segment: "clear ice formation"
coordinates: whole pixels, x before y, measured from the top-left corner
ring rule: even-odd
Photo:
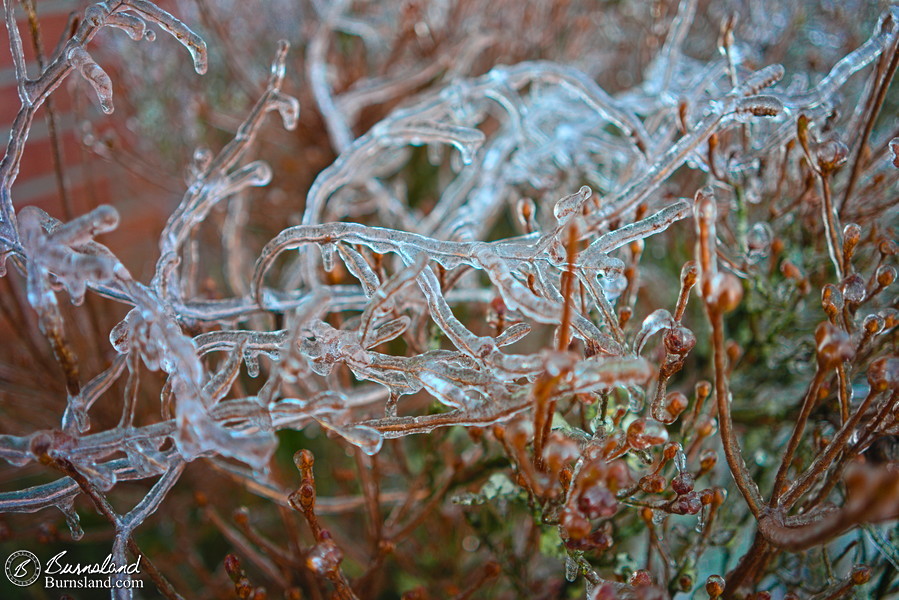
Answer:
[[[531,409],[534,386],[546,373],[559,377],[554,397],[625,387],[652,400],[652,416],[665,421],[662,375],[657,392],[647,389],[657,370],[641,353],[655,332],[696,343],[678,316],[663,308],[648,316],[634,339],[625,337],[615,313],[627,283],[617,249],[645,239],[692,215],[692,199],[666,200],[658,191],[679,168],[758,170],[760,157],[795,134],[798,115],[814,120],[839,105],[842,85],[896,41],[899,10],[889,9],[870,38],[812,86],[783,86],[784,68],[776,64],[753,71],[727,57],[699,66],[680,52],[696,3],[684,0],[667,40],[640,85],[617,97],[609,95],[584,73],[566,65],[536,61],[496,67],[478,78],[458,78],[439,91],[406,104],[356,138],[350,125],[366,100],[362,91],[337,98],[329,86],[322,48],[330,31],[338,28],[342,3],[335,3],[327,25],[309,44],[309,81],[339,157],[313,181],[300,224],[284,230],[256,252],[256,265],[242,264],[239,251],[228,255],[227,272],[241,274],[242,294],[213,301],[198,294],[197,250],[190,237],[216,204],[230,202],[248,187],[268,185],[273,173],[266,162],[244,160],[268,111],[277,111],[286,129],[297,126],[299,101],[281,91],[288,44],[279,44],[267,86],[231,142],[217,153],[199,148],[191,162],[191,183],[160,237],[156,273],[150,282],[137,281],[96,237],[118,225],[117,209],[106,205],[64,224],[32,206],[15,211],[11,192],[36,110],[73,71],[88,82],[104,112],[113,112],[113,82],[87,51],[90,40],[104,26],[123,30],[134,40],[154,40],[151,24],[174,36],[188,51],[197,74],[206,72],[205,42],[171,14],[146,0],[106,1],[89,8],[74,35],[35,79],[28,76],[12,0],[3,0],[21,103],[0,168],[0,261],[26,273],[28,299],[67,376],[68,398],[59,429],[22,436],[0,435],[0,457],[17,466],[48,458],[68,464],[99,494],[126,480],[157,478],[149,494],[128,513],[116,516],[115,557],[123,560],[129,534],[158,507],[188,462],[200,457],[228,457],[264,474],[279,430],[317,424],[370,454],[378,452],[383,440],[451,426],[485,426]],[[75,358],[66,349],[59,298],[80,304],[89,292],[133,307],[108,336],[119,358],[82,385]],[[449,152],[453,169],[428,213],[411,207],[403,189],[385,182],[405,164],[410,146],[425,146],[436,161]],[[83,486],[68,476],[53,483],[0,494],[0,511],[31,511],[55,505],[66,514],[75,538],[81,534],[71,502]],[[166,373],[159,422],[134,423],[141,370]],[[127,381],[119,426],[102,432],[91,428],[90,407],[121,377]],[[727,165],[707,164],[709,137],[730,127],[749,127],[751,143]],[[473,331],[455,315],[493,301],[504,306],[507,327],[493,335]],[[582,341],[586,359],[557,348],[528,352],[528,336],[541,324]],[[445,408],[436,415],[404,414],[403,397],[427,393]],[[510,206],[517,215],[519,235],[490,240],[494,224]],[[256,396],[236,397],[231,387],[243,370],[262,384]],[[556,195],[513,202],[511,198],[522,186],[557,189]],[[327,275],[342,265],[357,283],[332,286]],[[341,363],[356,377],[349,387],[328,375]],[[380,214],[397,227],[362,224],[357,215]],[[281,314],[284,328],[272,330],[266,314]],[[581,293],[563,295],[567,272]],[[895,138],[892,165],[899,164]],[[336,328],[329,316],[344,316]]]

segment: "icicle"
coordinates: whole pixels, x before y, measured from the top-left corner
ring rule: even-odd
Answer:
[[[73,497],[67,497],[55,506],[63,513],[72,537],[73,541],[78,541],[83,538],[84,532],[81,526],[80,517],[75,509]]]
[[[146,20],[154,22],[181,43],[189,52],[193,60],[195,70],[199,75],[207,72],[207,51],[205,42],[195,33],[182,22],[164,10],[147,0],[127,0],[126,3],[129,8],[140,15]]]
[[[112,99],[113,92],[111,80],[104,70],[97,64],[79,43],[71,42],[65,53],[65,58],[73,67],[79,71],[84,78],[94,88],[104,113],[110,114],[114,111]]]
[[[378,453],[383,443],[383,436],[376,430],[370,427],[364,425],[342,426],[334,424],[325,420],[316,419],[322,426],[333,431],[349,443],[359,448],[366,454],[370,456]]]
[[[675,326],[675,320],[667,309],[658,309],[644,319],[639,332],[634,341],[635,352],[639,355],[642,351],[649,337],[664,329],[669,329]]]
[[[327,243],[318,244],[321,252],[323,268],[327,272],[333,272],[335,264],[335,244]]]
[[[576,581],[580,571],[579,565],[577,563],[571,556],[566,556],[565,563],[565,577],[568,582],[572,582]]]
[[[562,197],[553,207],[553,214],[560,225],[567,223],[571,217],[580,211],[583,205],[592,195],[592,190],[587,186],[582,186],[577,193]]]

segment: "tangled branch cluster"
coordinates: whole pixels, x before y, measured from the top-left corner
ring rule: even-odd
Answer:
[[[753,68],[729,21],[722,27],[719,58],[701,64],[682,51],[698,2],[683,0],[641,85],[612,96],[578,68],[542,59],[495,67],[479,77],[454,76],[434,91],[412,94],[434,71],[373,79],[338,95],[328,78],[328,35],[355,25],[344,2],[335,2],[306,52],[308,78],[337,159],[318,174],[308,191],[301,220],[258,247],[240,231],[247,189],[268,185],[274,175],[266,161],[248,159],[268,113],[276,110],[286,130],[297,127],[301,103],[283,90],[289,45],[280,42],[266,87],[230,142],[217,152],[200,147],[189,164],[190,184],[162,231],[153,279],[142,283],[96,238],[118,226],[117,208],[105,205],[65,223],[34,207],[14,208],[12,190],[36,112],[73,71],[89,82],[104,112],[113,112],[113,83],[87,47],[101,28],[121,28],[134,40],[153,39],[152,24],[173,36],[188,50],[197,74],[207,71],[207,45],[188,26],[147,0],[111,0],[89,7],[73,35],[33,79],[28,75],[12,0],[3,0],[21,104],[0,169],[0,248],[4,265],[25,277],[28,303],[64,374],[67,394],[57,429],[0,437],[0,456],[14,468],[41,462],[64,475],[52,483],[0,493],[0,512],[31,512],[54,506],[64,513],[76,540],[82,535],[74,499],[83,494],[114,524],[113,561],[141,552],[132,535],[164,502],[191,461],[211,460],[253,492],[298,510],[309,523],[313,545],[278,549],[245,533],[276,589],[332,589],[338,597],[375,596],[375,575],[347,576],[340,547],[318,520],[311,452],[296,455],[303,482],[294,494],[285,493],[269,469],[281,431],[321,428],[361,451],[359,461],[374,461],[389,440],[464,426],[475,439],[425,500],[411,492],[408,500],[430,510],[453,488],[469,486],[455,501],[462,510],[496,502],[528,506],[537,536],[556,535],[553,556],[564,557],[568,582],[584,577],[588,598],[657,597],[704,588],[712,598],[793,590],[793,582],[767,580],[775,564],[792,570],[789,557],[826,544],[848,531],[866,531],[879,549],[874,566],[897,567],[897,550],[874,524],[899,518],[899,471],[893,458],[879,465],[864,456],[878,441],[899,435],[899,359],[894,354],[899,313],[887,290],[896,281],[894,224],[899,138],[874,128],[899,55],[899,8],[886,9],[868,39],[833,65],[818,81],[785,81],[780,63]],[[771,343],[760,331],[819,289],[823,308],[804,308],[820,326],[787,349],[809,354],[810,381],[802,398],[778,399],[789,407],[778,466],[770,475],[747,464],[736,407],[747,384],[737,376],[743,350],[727,333],[741,326],[727,314],[751,321],[748,354],[763,363]],[[59,304],[63,297],[80,306],[88,293],[127,306],[127,315],[108,333],[116,358],[100,373],[83,372]],[[679,289],[648,300],[641,297],[646,247],[662,234],[690,236],[696,250],[679,258]],[[428,513],[381,524],[379,483],[362,482],[374,532],[369,569],[377,569]],[[228,207],[224,264],[211,276],[196,235],[213,210]],[[489,565],[465,597],[497,578],[495,594],[520,594],[527,579],[509,556],[494,547]],[[739,560],[714,559],[730,541],[719,536],[721,511],[753,522],[755,539]],[[403,179],[418,147],[426,148],[438,191],[433,205],[425,207]],[[820,584],[814,597],[837,597],[871,580],[871,568],[856,563]],[[803,228],[823,238],[829,263],[807,263],[783,241]],[[121,481],[155,480],[142,499],[122,514],[106,498]],[[407,100],[359,137],[354,132],[362,108],[401,95]],[[609,557],[644,530],[645,564],[620,569]],[[96,403],[116,391],[117,425],[100,429],[90,417]],[[255,593],[235,556],[226,565],[242,598]],[[513,477],[487,472],[487,446],[501,453]],[[203,282],[223,275],[228,294],[209,295]],[[806,427],[824,411],[832,426],[806,436]],[[178,597],[164,575],[149,563],[160,592]],[[147,395],[148,377],[163,373],[162,391]],[[720,447],[730,475],[713,479]],[[849,84],[870,65],[866,87]]]

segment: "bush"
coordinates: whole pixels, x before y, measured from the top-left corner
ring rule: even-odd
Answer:
[[[829,4],[722,6],[566,3],[211,3],[201,0],[178,7],[189,26],[150,1],[118,0],[90,6],[36,77],[30,80],[12,0],[3,0],[21,104],[0,169],[0,239],[7,289],[1,307],[18,342],[5,345],[0,453],[9,466],[0,512],[60,509],[78,546],[63,542],[46,514],[11,516],[4,529],[10,551],[36,541],[100,563],[108,551],[117,566],[138,559],[160,594],[170,598],[426,597],[749,598],[887,597],[897,592],[899,382],[896,223],[899,140],[890,86],[899,58],[899,9],[860,3],[851,15]],[[107,204],[64,222],[33,206],[14,208],[13,189],[34,117],[60,83],[73,73],[89,85],[103,112],[112,113],[114,80],[134,119],[106,130],[92,124],[84,139],[97,155],[152,179],[186,164],[187,188],[159,234],[158,255],[132,269],[97,239],[130,217]],[[174,61],[132,42],[153,38],[154,26],[183,44],[199,74],[214,66],[210,81],[186,79]],[[260,85],[254,46],[276,54],[266,83]],[[240,124],[216,112],[253,102]],[[95,61],[94,37],[114,51]],[[108,28],[124,29],[132,41],[106,36]]]

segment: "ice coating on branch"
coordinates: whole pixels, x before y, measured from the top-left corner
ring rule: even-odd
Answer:
[[[180,42],[188,51],[192,57],[195,71],[199,74],[204,74],[207,69],[207,50],[205,41],[201,38],[182,22],[149,0],[128,0],[125,4],[128,8],[147,21],[153,22]]]
[[[281,429],[319,428],[370,456],[381,451],[383,441],[453,427],[479,428],[532,419],[577,441],[579,453],[614,461],[629,452],[647,464],[682,424],[708,438],[716,424],[681,391],[666,391],[700,337],[686,304],[695,283],[710,313],[723,313],[738,307],[748,272],[766,267],[773,287],[754,290],[768,298],[782,294],[778,273],[800,288],[804,275],[786,265],[772,223],[745,215],[766,198],[784,195],[779,181],[849,171],[861,157],[868,202],[899,165],[899,139],[841,140],[832,131],[846,105],[843,96],[852,75],[876,61],[897,42],[896,9],[888,11],[869,40],[834,64],[823,78],[785,85],[785,66],[758,61],[750,42],[723,35],[722,58],[704,64],[686,54],[697,1],[681,0],[663,45],[638,86],[614,96],[573,65],[536,60],[495,67],[479,77],[438,61],[420,72],[379,74],[339,91],[328,64],[332,32],[359,37],[374,56],[383,51],[380,33],[349,16],[351,3],[333,3],[305,51],[310,88],[338,156],[313,181],[306,199],[289,197],[292,218],[249,224],[250,213],[269,211],[253,188],[268,186],[282,164],[254,156],[265,116],[277,110],[283,128],[304,136],[299,101],[282,90],[290,71],[287,42],[278,42],[266,84],[229,143],[214,151],[198,147],[189,163],[189,186],[161,233],[155,272],[146,284],[135,279],[96,237],[117,227],[118,211],[105,205],[64,223],[31,206],[14,213],[11,192],[34,111],[72,70],[90,84],[104,112],[112,112],[112,80],[86,49],[100,27],[122,29],[133,41],[153,40],[155,24],[188,48],[198,74],[207,70],[206,44],[190,28],[150,1],[97,3],[37,79],[28,80],[14,16],[7,17],[22,108],[1,166],[2,250],[27,277],[26,297],[65,375],[67,396],[59,431],[0,436],[0,458],[17,467],[36,461],[63,460],[105,495],[123,481],[158,478],[143,500],[117,521],[115,553],[120,558],[129,533],[158,508],[189,460],[224,457],[266,474]],[[850,330],[852,316],[896,279],[890,265],[880,265],[869,282],[856,272],[847,254],[833,257],[847,275],[824,287],[823,308],[840,342],[839,359],[866,352],[872,341],[897,325],[893,313],[866,316],[860,331]],[[90,291],[128,308],[109,335],[114,357],[96,371],[79,371],[56,295],[63,288],[77,305]],[[83,488],[69,478],[0,496],[0,510],[22,511],[59,506],[76,538],[81,534],[72,501]],[[680,295],[660,293],[651,274],[666,257],[660,237],[682,236],[692,216],[697,254],[680,275]],[[112,394],[122,417],[112,429],[95,431],[94,406]],[[665,507],[690,512],[699,504],[681,479],[679,498],[651,508],[661,531]],[[597,416],[591,433],[568,425],[598,403],[618,405],[622,414]],[[201,241],[226,216],[223,269]],[[893,385],[895,365],[874,361],[868,384],[878,387]],[[820,214],[833,223],[865,203],[848,201]],[[435,189],[415,190],[408,175],[419,153],[430,162],[414,175]],[[691,451],[679,446],[673,454],[680,475]],[[148,402],[148,370],[164,382]],[[797,202],[814,207],[814,180]],[[412,28],[424,45],[428,16]],[[585,457],[570,474],[575,492]],[[848,227],[842,237],[862,239],[862,231]],[[737,363],[740,348],[731,346],[726,359]],[[570,558],[570,577],[583,566]],[[894,256],[886,241],[879,254]]]
[[[95,62],[83,47],[77,44],[72,44],[66,52],[66,58],[73,67],[78,70],[87,82],[95,89],[102,111],[108,114],[113,113],[112,97],[113,93],[111,80],[104,70]]]
[[[125,271],[119,262],[103,247],[93,241],[92,237],[115,229],[119,219],[117,211],[112,206],[101,206],[91,212],[63,225],[36,207],[26,207],[19,213],[19,223],[23,244],[35,261],[34,279],[44,281],[51,275],[66,288],[74,304],[80,304],[83,300],[88,283],[104,283],[110,281],[119,272]],[[30,286],[29,301],[34,305],[44,304],[36,287]]]

